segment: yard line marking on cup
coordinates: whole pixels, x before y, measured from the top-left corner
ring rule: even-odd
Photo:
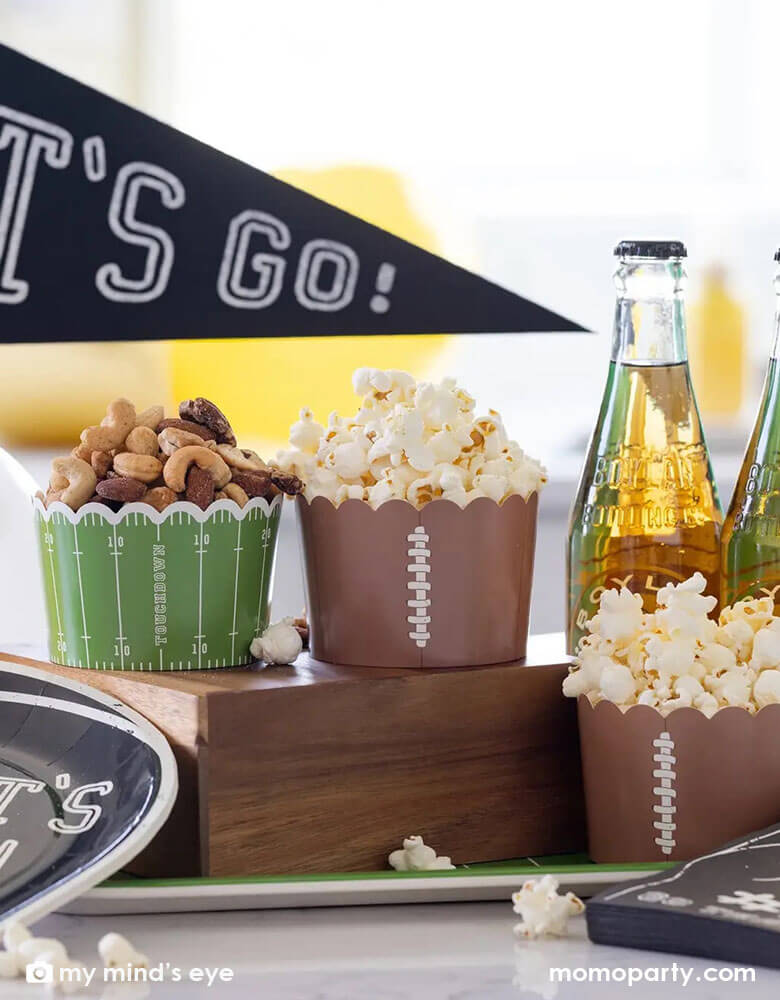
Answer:
[[[234,662],[235,654],[236,620],[237,612],[237,600],[239,573],[240,555],[242,550],[241,543],[241,520],[237,520],[237,533],[236,546],[234,550],[236,554],[235,577],[234,582],[234,597],[232,623],[232,630],[230,634],[231,640],[231,662]]]
[[[124,639],[121,606],[121,600],[118,563],[118,559],[120,554],[117,540],[116,525],[112,525],[113,539],[113,555],[115,567],[115,574],[119,635],[117,638],[119,646],[120,660],[120,669],[124,669]]]
[[[87,669],[90,669],[89,644],[89,639],[91,636],[87,634],[87,628],[83,587],[80,565],[80,555],[82,554],[79,549],[76,523],[73,524],[74,540],[74,554],[76,558],[77,573],[82,613],[83,633],[82,637],[85,642],[86,661]]]
[[[407,607],[411,610],[417,612],[407,616],[407,623],[414,626],[414,631],[408,632],[408,637],[413,640],[418,648],[425,648],[431,635],[427,627],[431,621],[431,614],[419,613],[430,608],[431,600],[425,596],[431,589],[430,583],[426,581],[426,576],[432,571],[428,559],[431,554],[428,544],[430,538],[423,525],[415,527],[413,534],[409,534],[405,540],[413,547],[407,550],[407,556],[415,561],[407,565],[407,572],[412,578],[407,584],[407,589],[415,591],[415,598],[407,600]]]
[[[49,526],[44,523],[45,534],[48,539],[47,548],[49,556],[53,593],[54,595],[58,632],[58,653],[62,654],[62,648],[64,640],[56,582],[53,559],[54,549],[54,534],[49,530]]]
[[[268,540],[270,536],[270,520],[262,530],[261,528],[260,537],[263,542],[262,546],[261,565],[260,590],[255,636],[259,636],[260,632],[260,623],[263,601],[266,561],[268,546]],[[257,507],[249,514],[257,514]]]
[[[198,668],[201,669],[202,653],[202,613],[203,591],[203,523],[201,522],[199,526],[199,544],[198,548],[199,570],[198,597],[198,635],[196,638],[197,646]]]
[[[660,805],[654,805],[653,811],[661,817],[652,825],[659,835],[654,839],[654,843],[661,848],[662,853],[669,855],[676,844],[674,836],[677,825],[673,819],[678,808],[673,804],[677,794],[672,785],[677,773],[672,769],[677,760],[674,754],[675,744],[669,732],[664,731],[653,742],[653,746],[658,752],[651,758],[659,766],[653,769],[653,777],[658,779],[659,785],[653,788],[653,793],[660,801]]]

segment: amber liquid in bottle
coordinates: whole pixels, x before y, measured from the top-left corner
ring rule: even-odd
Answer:
[[[680,582],[699,570],[707,580],[707,593],[719,595],[719,536],[722,516],[687,365],[682,289],[684,275],[680,258],[652,259],[623,257],[616,276],[619,292],[612,357],[603,401],[570,517],[568,557],[568,648],[572,653],[584,632],[584,623],[596,613],[603,588],[625,586],[643,596],[645,609],[653,611],[657,590],[669,582]]]

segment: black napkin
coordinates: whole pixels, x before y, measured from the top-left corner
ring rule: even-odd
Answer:
[[[708,854],[653,876],[641,878],[599,894],[587,904],[586,914],[589,937],[596,943],[698,956],[744,964],[780,968],[780,823],[732,842]]]

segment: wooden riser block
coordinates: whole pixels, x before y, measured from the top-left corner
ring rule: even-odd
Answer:
[[[562,636],[531,637],[525,661],[488,667],[429,670],[344,667],[300,657],[296,666],[161,674],[80,670],[27,659],[23,661],[90,684],[115,696],[153,721],[171,742],[180,768],[180,794],[171,818],[150,847],[129,867],[138,874],[234,876],[381,869],[406,835],[418,834],[458,864],[585,849],[585,834],[575,704],[560,693],[567,666]]]

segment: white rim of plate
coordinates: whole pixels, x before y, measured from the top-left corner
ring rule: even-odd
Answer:
[[[157,754],[161,771],[159,792],[145,816],[116,847],[67,881],[18,909],[6,919],[25,923],[33,923],[81,895],[123,867],[147,845],[169,816],[178,792],[178,771],[171,748],[162,733],[145,718],[118,700],[83,683],[52,674],[46,671],[13,662],[0,655],[0,669],[30,677],[66,688],[105,705],[123,716],[135,729],[134,734]],[[77,714],[85,714],[81,705],[65,703],[59,710],[70,710]],[[102,720],[97,712],[88,717],[108,725],[117,725],[108,715]],[[40,702],[44,705],[48,699],[41,696]]]

